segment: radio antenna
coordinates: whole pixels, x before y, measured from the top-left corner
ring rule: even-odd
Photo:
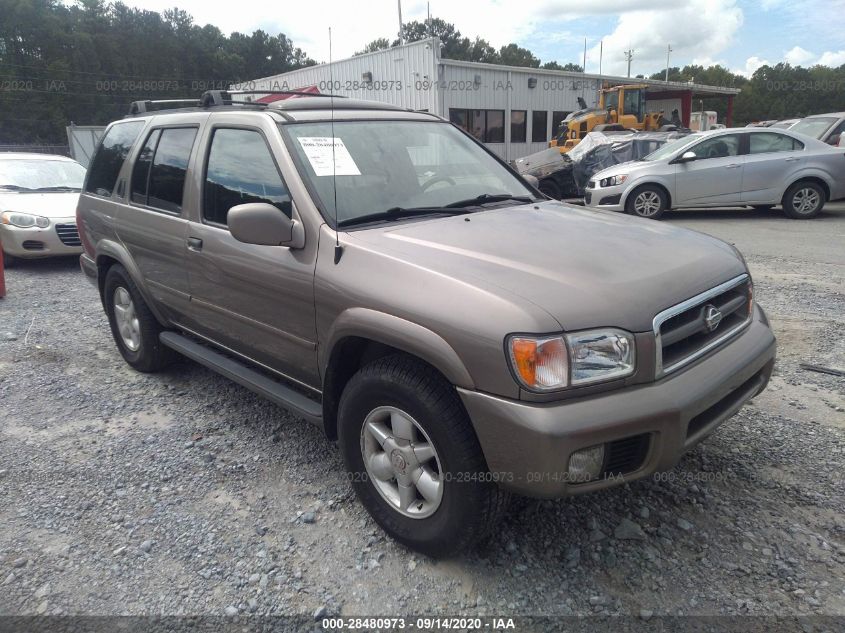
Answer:
[[[341,258],[343,250],[339,242],[339,220],[337,202],[336,167],[335,144],[337,140],[335,136],[334,125],[334,88],[332,58],[332,41],[331,26],[328,30],[329,40],[329,70],[331,90],[330,97],[330,120],[331,132],[332,162],[333,194],[336,242],[334,252],[334,262],[337,266]]]

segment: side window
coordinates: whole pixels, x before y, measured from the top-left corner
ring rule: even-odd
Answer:
[[[739,155],[740,139],[740,135],[730,134],[732,135],[724,135],[709,139],[703,141],[689,150],[695,153],[699,159],[728,157]]]
[[[540,111],[536,110],[532,112],[532,130],[531,134],[532,142],[545,142],[548,140],[547,111]]]
[[[181,212],[186,172],[194,140],[197,132],[197,128],[170,128],[162,130],[151,166],[148,191],[148,205],[163,210],[177,213]]]
[[[513,110],[511,113],[510,130],[511,138],[511,142],[516,143],[522,143],[526,141],[526,116],[527,112],[524,110]]]
[[[136,159],[133,171],[131,185],[131,202],[147,205],[147,193],[149,178],[149,172],[155,150],[160,134],[160,130],[153,130],[149,135],[147,140]]]
[[[759,154],[790,151],[798,149],[803,149],[803,144],[789,136],[770,132],[762,132],[760,133],[751,133],[749,150],[750,154]]]
[[[86,192],[105,197],[111,196],[114,187],[121,168],[131,148],[144,126],[144,121],[134,121],[114,125],[103,138],[101,143],[89,167],[85,187]]]
[[[132,175],[131,200],[136,203],[175,213],[181,212],[186,171],[193,143],[197,132],[197,128],[166,128],[159,130],[153,130],[148,137],[135,162]]]
[[[231,207],[247,203],[264,202],[272,204],[289,217],[291,216],[290,196],[282,180],[266,142],[259,131],[223,128],[214,131],[208,158],[203,200],[203,217],[206,222],[227,225],[227,213]]]

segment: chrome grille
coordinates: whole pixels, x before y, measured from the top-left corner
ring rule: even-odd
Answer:
[[[677,370],[721,345],[747,325],[751,318],[752,285],[748,275],[744,274],[662,312],[654,318],[653,324],[656,341],[656,369],[658,377]]]
[[[74,247],[81,246],[81,242],[76,224],[56,224],[55,229],[62,243],[68,246]]]

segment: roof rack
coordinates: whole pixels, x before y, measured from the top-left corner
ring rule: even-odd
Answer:
[[[211,90],[203,93],[199,99],[142,100],[131,102],[129,114],[134,115],[155,111],[156,106],[172,106],[209,108],[210,107],[234,105],[258,107],[268,107],[268,103],[257,102],[249,100],[236,100],[232,97],[243,95],[291,95],[309,97],[345,98],[344,96],[338,95],[293,90],[289,91],[257,90],[239,91]]]

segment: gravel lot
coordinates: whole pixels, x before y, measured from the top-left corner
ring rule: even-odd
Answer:
[[[750,211],[672,213],[665,220],[726,238],[744,251],[755,278],[758,299],[767,309],[779,340],[779,357],[771,387],[665,475],[606,492],[564,500],[519,504],[484,549],[458,559],[436,562],[413,554],[387,539],[353,498],[336,448],[315,428],[187,360],[158,375],[141,375],[127,368],[113,345],[98,298],[73,261],[27,262],[7,273],[8,296],[0,308],[0,614],[412,614],[632,614],[636,616],[704,614],[845,615],[845,378],[800,370],[799,361],[845,369],[845,205],[839,204],[815,221],[798,222]]]

